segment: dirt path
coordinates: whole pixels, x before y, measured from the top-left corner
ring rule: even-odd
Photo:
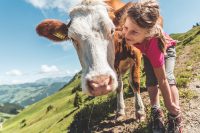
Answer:
[[[95,127],[94,128],[93,132],[98,133],[151,133],[151,132],[148,126],[148,120],[144,123],[140,123],[136,122],[134,114],[135,112],[133,104],[134,101],[132,96],[131,98],[127,98],[125,101],[126,109],[126,114],[125,118],[121,121],[116,122],[114,115],[101,122]],[[188,101],[187,99],[181,98],[180,97],[181,109],[182,107],[184,122],[183,120],[184,129],[184,133],[199,133],[200,131],[200,80],[194,80],[189,84],[189,88],[195,93],[195,95],[192,99]],[[148,93],[144,92],[141,94],[146,107],[147,106],[148,106],[150,102],[149,100]],[[147,109],[147,113],[149,113],[150,112],[148,108]]]
[[[194,79],[190,82],[190,84],[186,87],[185,91],[188,96],[187,91],[196,95],[192,97],[190,101],[188,97],[187,95],[186,97],[186,99],[183,95],[180,99],[181,108],[182,108],[183,117],[184,133],[200,133],[200,75],[200,62],[196,61],[191,64],[190,69],[192,70],[191,73],[194,76],[190,78]],[[122,121],[118,122],[116,122],[114,116],[112,116],[102,121],[95,127],[94,128],[93,132],[98,133],[151,133],[150,128],[148,128],[148,123],[149,123],[148,119],[145,123],[140,123],[136,122],[134,114],[135,114],[133,97],[125,99],[126,110],[126,116]],[[190,53],[196,50],[190,46],[185,46],[182,51],[184,52],[178,56],[177,59],[176,68],[178,68],[176,71],[177,75],[178,75],[183,72],[184,69],[188,67],[187,64],[190,59],[194,59]],[[150,101],[147,92],[143,92],[141,95],[144,103],[146,107],[149,106]],[[147,114],[150,114],[149,108],[147,108]],[[198,77],[195,79],[192,78],[196,77]],[[166,118],[165,121],[167,121]]]
[[[140,130],[145,130],[141,125],[141,123],[138,123],[135,118],[135,117],[134,113],[135,115],[134,101],[132,96],[131,98],[129,98],[125,99],[125,103],[126,107],[125,109],[126,115],[124,119],[120,121],[116,121],[115,118],[115,116],[110,116],[112,117],[107,118],[107,120],[104,120],[97,125],[97,128],[93,128],[97,130],[93,131],[96,133],[133,133],[140,132]],[[147,92],[143,92],[142,95],[143,100],[145,105],[148,105],[150,101],[149,101],[148,97],[148,93]]]
[[[199,133],[200,131],[200,80],[196,80],[198,79],[194,80],[194,81],[190,83],[189,88],[195,92],[196,96],[191,100],[187,103],[182,103],[183,110],[184,120],[185,133]],[[183,101],[182,99],[181,101]]]

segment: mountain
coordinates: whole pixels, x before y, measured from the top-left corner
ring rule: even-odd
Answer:
[[[65,76],[67,77],[63,77],[49,78],[43,78],[35,81],[35,83],[39,84],[43,84],[50,85],[57,82],[66,82],[64,83],[69,82],[69,80],[73,77],[69,76]]]
[[[71,76],[67,76],[68,77],[66,77],[46,78],[37,80],[33,83],[28,83],[13,85],[1,85],[0,88],[0,103],[13,103],[18,104],[22,106],[26,106],[34,103],[42,99],[51,95],[56,92],[69,82],[69,81],[71,78]]]
[[[123,78],[124,84],[125,98],[126,106],[129,112],[127,112],[127,117],[124,121],[120,122],[115,121],[114,111],[116,110],[116,95],[112,93],[108,95],[104,96],[96,97],[90,97],[83,94],[80,90],[80,74],[76,74],[72,80],[65,86],[59,91],[52,95],[34,104],[29,106],[16,116],[5,121],[3,125],[2,133],[14,133],[12,132],[21,133],[34,133],[38,132],[45,133],[63,133],[70,132],[74,133],[89,132],[135,132],[136,129],[143,133],[150,133],[147,124],[143,123],[139,123],[133,119],[134,112],[133,111],[133,94],[129,87],[128,79],[129,75],[125,74]],[[185,89],[192,80],[196,78],[200,80],[200,63],[200,26],[198,26],[185,33],[177,34],[173,34],[172,37],[180,41],[177,46],[177,66],[175,70],[176,75],[177,79],[177,84],[180,92],[181,104],[186,103],[184,104],[188,106],[182,107],[186,109],[186,113],[193,109],[194,109],[190,102],[191,99],[197,101],[193,95],[193,93],[189,89]],[[141,90],[141,94],[145,101],[146,108],[147,114],[150,114],[149,102],[149,98],[147,92],[142,93],[145,90]],[[74,102],[78,92],[79,93],[80,103],[79,102],[80,108],[76,107],[74,104]],[[184,115],[191,118],[199,117],[199,116]],[[183,122],[189,125],[192,121],[187,122],[187,119]],[[144,84],[144,78],[143,76],[140,83]],[[147,117],[147,122],[150,120],[149,115]],[[164,101],[161,101],[162,106]],[[197,113],[200,111],[197,108]],[[185,132],[191,132],[189,130]]]

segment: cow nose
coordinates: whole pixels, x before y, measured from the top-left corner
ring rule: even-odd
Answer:
[[[105,75],[99,75],[101,76],[96,76],[92,78],[92,79],[88,81],[88,84],[90,88],[90,92],[95,96],[102,95],[106,94],[112,90],[111,84],[112,86],[112,80],[111,76]]]
[[[91,85],[94,87],[97,85],[101,86],[106,85],[108,85],[111,79],[110,80],[110,76],[104,75],[100,75],[102,76],[96,76],[92,78],[93,79],[88,82],[90,82],[90,86]]]

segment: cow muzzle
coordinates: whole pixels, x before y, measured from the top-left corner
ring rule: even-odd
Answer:
[[[91,94],[91,95],[95,96],[99,96],[107,94],[113,90],[113,80],[111,76],[105,75],[99,75],[101,76],[96,76],[92,77],[92,79],[87,81],[89,87],[89,91]]]

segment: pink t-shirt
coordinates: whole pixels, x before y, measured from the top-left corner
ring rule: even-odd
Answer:
[[[158,42],[158,38],[151,38],[151,39],[144,43],[138,44],[133,45],[138,48],[140,51],[141,49],[142,54],[146,55],[146,56],[150,61],[153,67],[153,68],[157,68],[161,67],[164,63],[164,53],[162,53],[159,47]],[[176,41],[172,39],[172,38],[167,35],[166,34],[168,44],[167,47],[168,49],[168,47],[176,45]]]

